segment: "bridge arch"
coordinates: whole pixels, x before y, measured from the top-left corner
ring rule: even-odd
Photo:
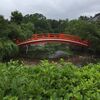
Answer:
[[[89,45],[88,41],[86,40],[82,40],[80,37],[72,35],[62,33],[58,34],[54,34],[51,33],[47,34],[33,34],[31,38],[27,40],[23,41],[21,41],[17,40],[16,43],[18,46],[27,45],[34,44],[38,44],[52,42],[69,43],[74,44],[75,44],[75,45],[88,47]]]

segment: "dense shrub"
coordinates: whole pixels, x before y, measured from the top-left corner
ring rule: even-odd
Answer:
[[[31,67],[24,65],[19,61],[12,61],[6,64],[0,64],[0,100],[42,100],[99,100],[100,98],[100,64],[93,65],[93,64],[88,65],[81,68],[79,68],[69,63],[66,63],[62,61],[59,63],[50,63],[47,61],[43,61],[39,64],[33,67]]]
[[[0,61],[7,61],[12,58],[16,57],[19,51],[19,49],[17,45],[15,44],[10,40],[6,38],[2,38],[2,40],[0,37]]]

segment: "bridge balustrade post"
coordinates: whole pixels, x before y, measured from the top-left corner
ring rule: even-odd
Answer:
[[[39,34],[34,34],[33,37],[36,41],[38,39],[37,36]]]
[[[34,34],[34,39],[36,40],[43,37],[42,36],[41,34],[40,34]]]
[[[66,38],[65,37],[65,34],[61,33],[60,35],[59,33],[59,38],[62,39]]]
[[[42,34],[42,38],[44,39],[49,37],[48,36],[47,34]]]

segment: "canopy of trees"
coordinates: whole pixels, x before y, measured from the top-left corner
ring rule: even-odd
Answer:
[[[91,50],[93,53],[98,54],[100,53],[100,21],[99,19],[93,20],[92,21],[93,17],[81,16],[77,19],[73,20],[69,20],[67,19],[63,20],[47,19],[44,15],[36,13],[34,14],[30,14],[24,15],[20,12],[19,11],[15,11],[11,13],[11,17],[10,20],[5,19],[1,14],[0,17],[0,51],[1,49],[0,55],[2,55],[0,59],[2,60],[3,59],[6,57],[12,57],[16,55],[18,52],[18,48],[16,44],[14,42],[15,39],[19,39],[23,40],[28,38],[31,37],[32,34],[37,33],[51,33],[49,32],[55,33],[59,33],[61,32],[75,35],[79,36],[83,39],[88,39],[90,41],[90,45],[89,50]],[[17,53],[15,53],[16,51]]]

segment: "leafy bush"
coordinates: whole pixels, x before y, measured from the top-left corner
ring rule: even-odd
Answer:
[[[0,37],[0,61],[7,60],[8,60],[13,57],[14,57],[18,54],[19,50],[17,45],[12,42],[11,40],[4,38],[1,39]]]
[[[70,63],[65,63],[63,60],[59,63],[53,63],[55,62],[49,63],[46,59],[44,62],[43,60],[40,64],[33,67],[29,67],[24,65],[19,61],[12,61],[6,64],[0,64],[0,100],[42,100],[99,100],[100,98],[100,64],[94,64],[96,65],[90,64],[90,65],[79,68],[75,66]]]
[[[38,59],[48,59],[53,55],[55,55],[56,52],[59,51],[63,52],[64,54],[64,55],[60,53],[59,52],[58,56],[61,55],[62,55],[62,57],[66,57],[67,58],[69,56],[73,55],[73,52],[70,50],[69,45],[65,44],[57,43],[59,44],[55,43],[51,44],[53,43],[51,43],[46,44],[45,46],[41,45],[34,45],[28,46],[28,50],[27,48],[26,50],[27,47],[25,46],[20,47],[19,51],[20,49],[20,56],[23,57],[29,58],[33,59],[31,58]],[[59,58],[61,57],[56,57],[56,56],[55,57],[53,56],[52,58]]]

